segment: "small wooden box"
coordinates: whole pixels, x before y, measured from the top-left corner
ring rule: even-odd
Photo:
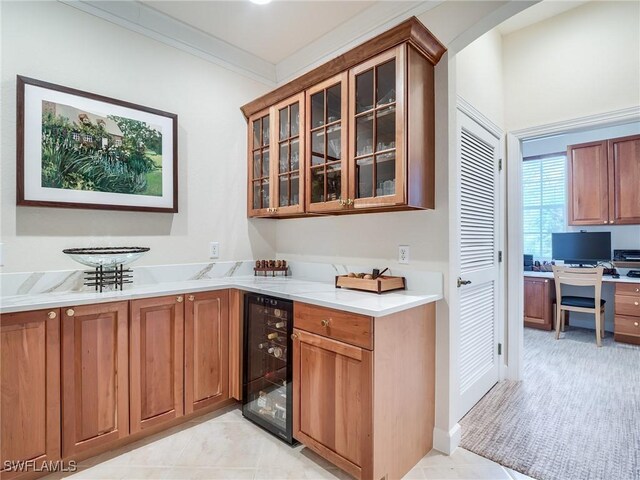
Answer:
[[[384,292],[396,290],[402,290],[406,289],[406,282],[405,277],[385,276],[381,276],[375,279],[368,279],[352,277],[345,275],[337,276],[335,282],[336,288],[346,288],[374,292],[380,294]]]

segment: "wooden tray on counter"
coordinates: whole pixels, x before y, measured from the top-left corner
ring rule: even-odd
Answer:
[[[375,279],[368,279],[352,277],[345,275],[336,276],[335,284],[336,288],[346,288],[371,292],[374,292],[380,294],[384,292],[396,290],[402,290],[406,289],[406,281],[405,277],[389,276],[381,276]]]

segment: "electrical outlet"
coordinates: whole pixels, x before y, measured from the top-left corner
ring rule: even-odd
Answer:
[[[209,247],[209,254],[211,259],[219,258],[219,242],[210,242]]]
[[[398,262],[401,264],[409,264],[410,258],[410,247],[407,245],[401,245],[399,246],[398,255]]]

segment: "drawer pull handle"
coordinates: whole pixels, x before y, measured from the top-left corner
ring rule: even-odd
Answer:
[[[332,319],[323,319],[325,320],[321,320],[321,326],[325,327],[329,327],[330,321]]]
[[[635,306],[638,306],[639,304],[640,303],[636,301],[635,303],[634,301]]]
[[[71,317],[75,315],[75,311],[72,309],[68,309],[66,312],[67,316]]]
[[[178,296],[176,299],[177,302],[179,303],[183,302],[183,296]]]
[[[291,333],[291,338],[292,340],[296,340],[298,337],[299,336],[295,333],[293,333],[292,335]]]
[[[189,301],[193,301],[195,300],[195,296],[193,295],[189,295],[188,299]]]
[[[635,321],[637,322],[634,322],[634,326],[638,327],[639,326],[639,322]]]
[[[48,318],[51,319],[55,319],[57,316],[56,312],[52,311],[50,312],[48,312]]]

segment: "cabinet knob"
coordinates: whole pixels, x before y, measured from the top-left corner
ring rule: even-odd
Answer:
[[[603,223],[606,224],[609,222],[605,220]]]
[[[344,207],[346,204],[346,202],[344,200],[340,199],[339,201],[339,205]]]
[[[640,288],[636,288],[635,290],[636,292],[640,292]]]
[[[298,338],[298,335],[296,333],[292,333],[291,335],[291,339],[294,340]]]
[[[634,322],[634,326],[638,327],[639,326],[639,322],[635,321],[637,322]]]
[[[183,296],[178,296],[176,299],[177,302],[179,303],[183,302]]]
[[[326,327],[328,327],[331,319],[325,319],[321,320],[321,326]]]
[[[615,222],[612,220],[610,220],[609,223],[612,224]]]
[[[193,301],[195,300],[195,296],[193,295],[189,295],[188,298],[189,301]]]
[[[633,303],[635,304],[633,305],[638,306],[639,304],[639,302],[637,301]]]
[[[50,313],[49,311],[47,315],[49,319],[54,319],[58,316],[57,315],[55,311],[51,311]]]
[[[75,311],[72,309],[67,309],[66,311],[66,315],[70,317],[74,316],[75,315]]]
[[[354,200],[352,199],[347,199],[347,206],[352,206],[354,204]]]

